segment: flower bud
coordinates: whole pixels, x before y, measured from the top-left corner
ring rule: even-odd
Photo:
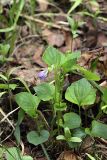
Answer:
[[[38,73],[38,77],[42,80],[43,80],[47,77],[48,71],[48,69],[44,69],[46,70],[41,71]]]

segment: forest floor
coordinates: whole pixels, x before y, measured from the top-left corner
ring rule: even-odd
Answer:
[[[97,3],[92,3],[92,4],[88,1],[82,1],[71,13],[70,10],[73,3],[69,1],[63,0],[56,1],[38,0],[37,1],[34,7],[27,1],[22,12],[21,12],[15,29],[9,32],[4,31],[0,33],[0,44],[10,44],[9,51],[5,54],[2,53],[1,45],[0,48],[0,74],[5,75],[10,75],[11,78],[9,79],[8,83],[13,83],[17,85],[13,90],[7,92],[6,88],[2,88],[1,84],[5,84],[5,80],[1,75],[0,86],[1,94],[6,91],[6,94],[1,95],[0,104],[0,136],[1,146],[12,147],[17,145],[13,133],[16,125],[18,113],[19,109],[13,99],[14,95],[24,90],[23,84],[27,86],[30,90],[35,86],[43,82],[52,81],[53,79],[53,73],[49,74],[45,80],[38,79],[38,73],[46,68],[48,66],[42,61],[42,56],[47,46],[50,45],[56,48],[65,54],[68,50],[73,52],[79,50],[81,51],[81,56],[79,60],[78,59],[78,64],[86,69],[90,69],[95,71],[101,78],[98,84],[103,87],[107,88],[107,2],[104,0],[97,0]],[[88,153],[93,155],[93,143],[97,155],[95,159],[107,160],[107,140],[101,138],[97,138],[87,137],[84,141],[81,147],[77,150],[64,147],[62,143],[58,144],[53,142],[53,145],[47,142],[46,147],[49,154],[52,160],[74,160],[78,159],[83,160],[88,159],[85,154]],[[42,150],[40,146],[35,146],[28,143],[25,136],[28,131],[33,129],[35,124],[33,120],[27,115],[20,126],[21,130],[22,142],[20,147],[23,154],[32,156],[34,160],[44,160],[46,159]],[[7,2],[2,2],[0,6],[1,7],[0,20],[0,28],[4,29],[11,26],[12,22],[17,14],[14,7],[12,11],[11,7],[14,5]],[[67,14],[71,17],[77,22],[81,22],[82,25],[78,26],[77,32],[77,36],[73,39],[73,29],[71,24],[67,20]],[[69,75],[69,83],[72,83],[80,78],[80,76],[75,74]],[[46,114],[42,107],[47,103],[43,102],[40,107],[41,110],[46,117],[50,116],[48,111]],[[101,120],[107,125],[107,117],[105,112],[101,118]],[[95,104],[93,111],[96,116],[98,109],[98,105]],[[0,158],[2,160],[2,154]]]

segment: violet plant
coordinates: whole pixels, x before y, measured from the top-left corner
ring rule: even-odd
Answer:
[[[64,54],[55,48],[49,45],[46,49],[43,55],[43,61],[49,66],[45,70],[38,73],[38,77],[43,80],[42,83],[34,87],[35,94],[34,95],[29,92],[23,92],[19,93],[14,97],[17,103],[21,109],[18,116],[18,120],[16,128],[15,136],[19,144],[21,140],[20,129],[20,125],[25,116],[24,112],[34,119],[36,126],[35,130],[31,131],[27,134],[27,138],[28,142],[34,145],[41,145],[42,148],[46,157],[49,160],[50,158],[45,148],[44,143],[52,137],[59,141],[66,141],[71,148],[77,148],[81,143],[83,139],[87,134],[96,137],[102,137],[107,139],[107,134],[102,133],[102,129],[107,133],[107,125],[97,121],[92,119],[92,124],[90,128],[84,128],[82,122],[81,108],[82,108],[82,112],[88,109],[90,105],[94,105],[96,98],[96,90],[100,88],[96,82],[100,80],[100,78],[98,75],[87,70],[77,64],[77,60],[81,55],[80,51],[68,52]],[[71,73],[76,73],[84,77],[75,82],[70,84],[66,89],[65,93],[65,98],[63,97],[64,93],[64,86],[65,80],[68,74],[73,74]],[[38,107],[39,107],[41,101],[45,101],[43,110],[47,110],[47,105],[50,112],[50,116],[48,117],[45,116]],[[52,72],[54,75],[54,79],[50,82],[44,82],[44,80],[49,72]],[[76,104],[79,109],[75,112],[72,111]],[[71,104],[75,104],[72,108],[67,101],[71,102]]]

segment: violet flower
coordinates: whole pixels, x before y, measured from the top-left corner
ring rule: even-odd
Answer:
[[[38,73],[38,77],[42,80],[43,80],[47,77],[48,71],[48,69],[44,69],[46,70],[41,71]]]

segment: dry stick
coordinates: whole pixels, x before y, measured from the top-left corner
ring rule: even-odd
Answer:
[[[6,115],[0,106],[0,112],[4,117],[0,122],[1,124],[4,120],[5,122],[5,118],[7,120],[9,124],[14,128],[12,129],[15,129],[13,125],[9,119],[7,118],[21,107],[19,107],[10,112]]]
[[[5,118],[10,125],[11,125],[13,129],[15,129],[13,125],[9,119],[8,120],[7,116],[1,108],[0,107],[0,112],[3,116],[4,117],[3,120]],[[3,122],[1,119],[0,124]]]
[[[35,17],[44,16],[48,17],[53,16],[62,16],[67,17],[67,14],[63,13],[64,12],[58,13],[52,13],[48,12],[50,13],[46,12],[44,13],[37,13],[33,16]]]
[[[22,42],[23,42],[28,39],[41,37],[39,35],[35,34],[34,35],[30,35],[26,36],[23,38],[22,38],[16,42],[16,44]]]
[[[28,40],[27,42],[24,40],[31,38],[39,37],[39,35],[31,35],[27,36],[16,42],[17,43],[22,42],[20,44],[16,46],[11,55],[14,55],[17,50],[22,46],[28,43]]]
[[[24,18],[35,22],[40,23],[46,26],[50,26],[54,28],[66,30],[64,31],[70,31],[70,29],[66,27],[60,26],[59,25],[48,22],[35,18],[31,16],[28,16],[24,14],[20,14],[20,16]]]
[[[1,141],[0,142],[1,143],[5,142],[8,138],[10,138],[13,133],[13,129],[12,131],[6,138]]]

